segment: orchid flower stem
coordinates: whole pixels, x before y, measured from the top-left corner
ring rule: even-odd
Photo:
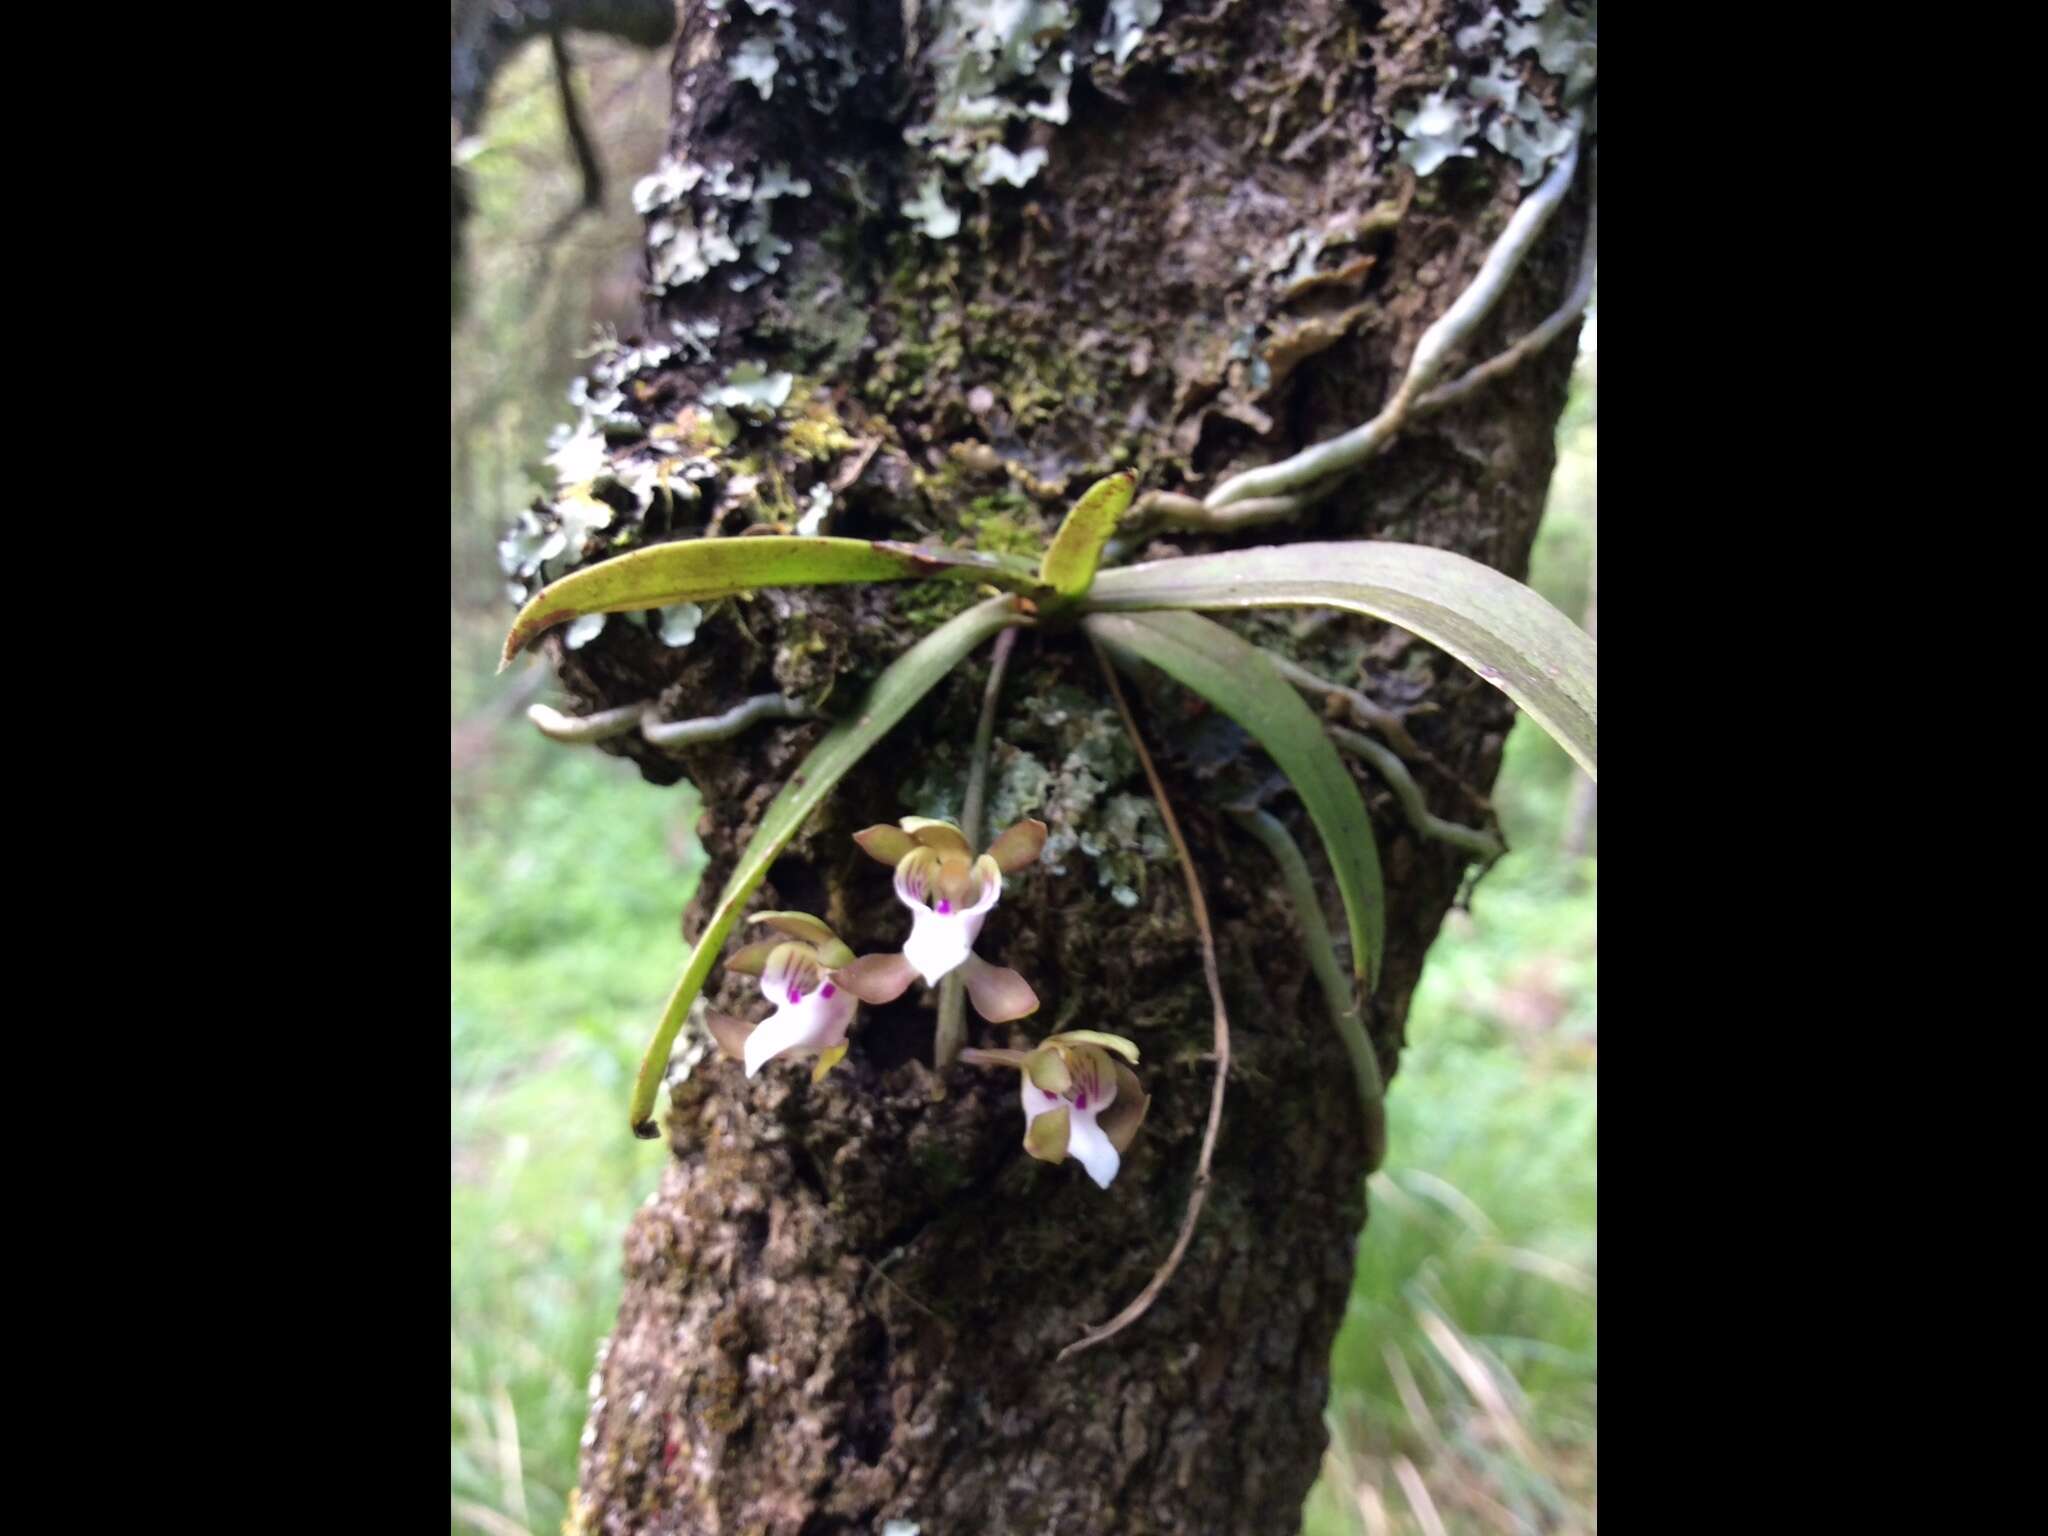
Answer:
[[[970,847],[981,848],[988,764],[999,697],[1017,631],[1012,628],[1001,631],[993,646],[990,671],[972,749],[961,820],[961,829]],[[965,975],[957,968],[941,979],[934,1053],[935,1068],[942,1072],[955,1061],[965,1042]]]
[[[1385,1150],[1383,1083],[1376,1054],[1361,1021],[1354,992],[1338,964],[1330,933],[1304,855],[1282,822],[1265,811],[1254,808],[1230,808],[1229,813],[1238,825],[1258,840],[1277,863],[1302,928],[1308,956],[1333,1025],[1351,1058],[1366,1119],[1371,1172],[1378,1167]]]
[[[1056,1359],[1062,1362],[1078,1352],[1114,1336],[1142,1316],[1161,1293],[1185,1254],[1206,1198],[1213,1155],[1219,1131],[1230,1058],[1230,1029],[1224,1002],[1212,927],[1192,856],[1167,797],[1165,789],[1106,654],[1091,635],[1090,643],[1128,736],[1144,770],[1165,827],[1180,860],[1202,952],[1204,975],[1213,1002],[1216,1062],[1212,1098],[1188,1206],[1172,1251],[1137,1297],[1111,1319],[1062,1349]]]
[[[1488,861],[1500,857],[1505,850],[1497,837],[1483,830],[1464,827],[1434,815],[1428,810],[1419,787],[1397,754],[1357,732],[1335,725],[1325,727],[1333,740],[1346,751],[1365,759],[1388,783],[1412,828],[1421,836],[1443,841]]]
[[[753,696],[723,714],[671,722],[662,722],[654,718],[651,705],[643,714],[640,723],[642,734],[652,744],[666,749],[731,738],[763,719],[810,719],[816,712],[799,701],[775,693]]]
[[[653,703],[649,700],[579,717],[569,716],[546,704],[535,703],[527,711],[527,718],[550,740],[571,744],[594,743],[628,733],[637,727],[645,710]]]

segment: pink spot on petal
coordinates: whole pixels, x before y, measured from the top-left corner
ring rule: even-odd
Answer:
[[[1077,1092],[1073,1101],[1075,1109],[1084,1110],[1088,1108],[1088,1095],[1084,1089]]]
[[[801,1002],[803,993],[799,987],[793,986],[789,990],[788,999],[791,1004],[796,1004]]]
[[[951,902],[942,896],[937,903],[935,910],[941,915],[950,915],[951,911]]]
[[[835,995],[836,988],[832,983],[828,982],[822,986],[820,994],[822,998],[829,999]]]

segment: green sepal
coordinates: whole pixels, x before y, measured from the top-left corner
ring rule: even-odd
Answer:
[[[1059,1051],[1048,1046],[1035,1050],[1028,1055],[1024,1064],[1024,1073],[1037,1088],[1055,1096],[1065,1094],[1071,1086],[1072,1078],[1066,1061]]]
[[[1065,1161],[1071,1130],[1071,1119],[1068,1107],[1063,1105],[1036,1116],[1027,1127],[1024,1143],[1027,1153],[1038,1160],[1054,1163]]]
[[[1129,1039],[1114,1034],[1089,1030],[1064,1031],[1047,1038],[1046,1044],[1070,1042],[1076,1044],[1097,1046],[1117,1053],[1134,1065],[1140,1061],[1139,1048]]]

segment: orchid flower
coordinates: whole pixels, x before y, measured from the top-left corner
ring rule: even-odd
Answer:
[[[760,976],[762,993],[776,1008],[768,1018],[754,1027],[715,1011],[707,1016],[709,1028],[722,1049],[743,1063],[751,1080],[769,1060],[782,1055],[819,1056],[812,1081],[821,1081],[847,1053],[846,1034],[859,1005],[859,997],[835,980],[834,971],[854,960],[853,952],[820,920],[799,912],[766,912],[752,917],[751,922],[770,926],[786,937],[749,943],[725,962],[725,970]]]
[[[864,1001],[878,1005],[896,1000],[916,977],[933,986],[956,969],[960,969],[976,1011],[988,1022],[1006,1022],[1029,1015],[1039,1006],[1035,992],[1018,972],[983,961],[972,952],[987,914],[1001,898],[1003,874],[1026,868],[1037,860],[1048,835],[1044,823],[1027,819],[1009,828],[977,859],[960,828],[948,822],[911,816],[895,827],[879,824],[854,836],[869,856],[894,867],[896,895],[912,913],[913,929],[900,954],[869,954],[842,971],[838,978]]]
[[[1149,1108],[1149,1097],[1126,1062],[1135,1064],[1140,1056],[1135,1043],[1117,1035],[1085,1030],[1052,1034],[1032,1051],[962,1049],[961,1059],[975,1064],[1014,1067],[1022,1073],[1022,1096],[1027,1123],[1023,1147],[1033,1158],[1057,1164],[1072,1155],[1100,1188],[1110,1185]],[[1111,1051],[1125,1060],[1112,1060]]]

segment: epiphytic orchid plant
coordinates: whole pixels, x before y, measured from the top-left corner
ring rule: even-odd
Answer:
[[[1124,472],[1098,482],[1074,505],[1039,561],[923,545],[801,535],[677,539],[592,564],[550,583],[522,607],[505,644],[505,663],[549,628],[593,615],[671,607],[774,587],[965,578],[1004,589],[929,632],[878,674],[858,704],[827,729],[766,811],[713,909],[644,1056],[629,1110],[635,1134],[656,1135],[652,1114],[675,1039],[735,925],[773,862],[846,773],[982,643],[1017,627],[1080,633],[1122,668],[1155,667],[1245,728],[1291,782],[1320,838],[1344,903],[1352,961],[1349,979],[1339,970],[1298,847],[1277,819],[1246,811],[1238,820],[1273,856],[1293,897],[1332,1020],[1350,1052],[1369,1118],[1379,1115],[1380,1079],[1356,1000],[1377,983],[1386,922],[1372,822],[1339,746],[1376,767],[1418,832],[1482,853],[1498,849],[1488,833],[1453,826],[1428,813],[1401,759],[1417,755],[1401,727],[1366,698],[1251,644],[1198,611],[1324,606],[1388,621],[1437,646],[1509,696],[1596,779],[1596,646],[1585,632],[1529,588],[1469,558],[1433,547],[1373,541],[1295,543],[1102,568],[1116,532],[1167,525],[1222,532],[1284,520],[1324,497],[1412,421],[1465,398],[1561,336],[1585,304],[1593,276],[1592,241],[1566,304],[1512,347],[1440,385],[1446,363],[1496,301],[1573,180],[1580,152],[1576,142],[1517,210],[1470,286],[1424,334],[1388,404],[1372,421],[1283,461],[1227,478],[1202,499],[1155,491],[1133,506],[1137,478]],[[916,819],[861,834],[863,848],[891,867],[913,924],[901,952],[857,958],[821,923],[800,914],[762,914],[784,937],[743,948],[727,966],[759,977],[774,1014],[754,1028],[715,1015],[712,1029],[753,1075],[778,1054],[815,1053],[820,1077],[844,1056],[858,1002],[894,999],[916,978],[965,987],[984,1017],[1001,1023],[1033,1013],[1038,998],[1024,979],[973,954],[982,921],[1001,895],[1001,875],[1036,858],[1045,829],[1025,822],[974,858],[972,828]],[[1144,1095],[1107,1054],[1130,1045],[1118,1037],[1069,1031],[1024,1054],[980,1051],[972,1059],[1023,1070],[1031,1154],[1079,1159],[1099,1184],[1113,1176]],[[633,706],[576,722],[536,706],[535,723],[564,740],[590,740],[637,727],[659,742],[702,740],[805,711],[766,695],[701,721],[659,724]],[[1392,749],[1317,716],[1295,690],[1382,732]],[[940,1030],[939,1065],[965,1053]]]
[[[675,1038],[748,901],[774,861],[842,777],[980,644],[1008,628],[1079,629],[1125,668],[1148,663],[1203,697],[1254,737],[1291,781],[1323,843],[1347,912],[1354,986],[1376,983],[1385,923],[1381,878],[1371,824],[1357,785],[1332,738],[1355,750],[1361,741],[1421,831],[1441,837],[1395,754],[1319,718],[1295,691],[1298,686],[1335,703],[1349,690],[1311,677],[1191,610],[1323,605],[1386,620],[1436,644],[1511,697],[1596,777],[1596,644],[1530,588],[1461,555],[1426,547],[1377,542],[1297,543],[1098,570],[1103,547],[1134,496],[1134,477],[1118,473],[1082,496],[1034,573],[954,552],[830,538],[693,539],[662,544],[579,570],[545,588],[523,608],[507,645],[507,659],[545,630],[586,613],[625,611],[725,596],[763,586],[972,575],[1013,589],[978,603],[926,635],[877,676],[858,708],[829,728],[766,812],[712,912],[644,1057],[630,1108],[636,1134],[655,1135],[651,1116]],[[1014,828],[977,860],[960,829],[915,819],[863,833],[863,847],[896,870],[896,887],[914,922],[901,953],[833,963],[812,935],[816,959],[788,952],[810,1012],[774,1018],[766,1041],[837,1049],[825,1009],[849,1003],[808,990],[809,965],[855,999],[890,1001],[920,975],[929,983],[961,968],[978,1012],[995,1022],[1029,1015],[1038,1001],[1025,979],[972,954],[981,921],[1000,896],[1000,874],[1035,858],[1044,828]],[[1335,1005],[1364,1090],[1378,1082],[1350,997]],[[734,957],[769,981],[769,956],[758,944]]]

